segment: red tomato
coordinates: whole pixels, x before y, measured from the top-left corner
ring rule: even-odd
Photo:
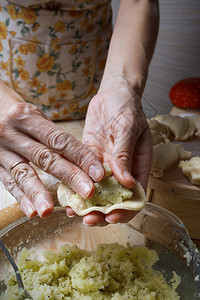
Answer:
[[[172,104],[180,108],[191,108],[195,109],[200,108],[200,78],[193,77],[195,78],[187,78],[180,81],[175,84],[171,89],[169,95]]]

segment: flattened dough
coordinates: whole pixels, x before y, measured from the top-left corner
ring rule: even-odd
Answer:
[[[187,119],[183,118],[179,116],[169,115],[159,115],[151,119],[155,120],[159,121],[158,122],[168,126],[175,137],[175,140],[182,141],[186,140],[192,136],[193,136],[194,132],[195,132],[195,128],[194,124]]]
[[[99,211],[106,214],[116,209],[140,210],[144,207],[146,200],[145,193],[140,183],[136,181],[136,185],[134,189],[130,190],[123,187],[112,174],[107,172],[105,179],[98,183],[95,183],[95,195],[89,199],[85,200],[82,198],[69,187],[61,183],[58,188],[57,194],[60,205],[64,207],[70,206],[76,214],[82,216],[87,214],[92,211]],[[103,205],[101,205],[101,198],[102,202]],[[108,201],[106,203],[106,197]]]
[[[197,157],[194,157],[189,160],[184,161],[180,161],[179,165],[177,166],[181,168],[183,172],[189,179],[191,183],[196,185],[200,185],[200,157],[196,156]]]
[[[164,170],[165,170],[178,160],[185,159],[183,160],[188,159],[190,158],[192,153],[185,150],[182,145],[178,144],[171,143],[167,143],[167,144],[162,143],[153,147],[153,158],[151,170],[151,174],[155,177],[162,177],[163,175]]]

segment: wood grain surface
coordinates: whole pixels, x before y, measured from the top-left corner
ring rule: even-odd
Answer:
[[[152,175],[149,177],[147,197],[149,201],[159,205],[171,211],[179,217],[182,221],[188,230],[190,235],[192,239],[200,240],[200,186],[193,185],[178,166],[178,163],[176,163],[165,171],[163,176],[159,178],[156,178]],[[200,140],[195,137],[193,137],[188,140],[184,142],[180,142],[176,141],[176,143],[182,144],[185,149],[192,152],[192,157],[196,156],[200,156]]]

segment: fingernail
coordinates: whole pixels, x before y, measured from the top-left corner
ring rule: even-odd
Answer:
[[[113,219],[110,220],[107,218],[105,218],[106,222],[110,224],[114,224],[117,223],[112,220]]]
[[[88,227],[92,227],[93,225],[85,223],[84,219],[83,221],[83,225],[87,226]]]
[[[31,205],[27,205],[22,209],[24,209],[24,213],[25,213],[27,217],[31,217],[36,211],[34,207]]]
[[[67,216],[70,218],[76,217],[75,216],[75,214],[71,215],[70,216],[67,212]]]
[[[48,203],[45,201],[41,201],[40,203],[39,201],[38,208],[38,214],[41,216],[44,212],[45,211],[49,209],[50,208]]]
[[[91,165],[89,169],[89,174],[90,176],[93,180],[98,181],[102,179],[104,175],[104,171],[103,168],[100,168],[94,165]]]
[[[128,180],[133,181],[131,182],[135,183],[135,180],[131,174],[126,170],[125,170],[123,174],[124,174],[125,179]]]
[[[81,194],[85,197],[87,197],[90,193],[92,189],[92,185],[91,187],[88,183],[82,182],[81,181],[80,186]]]

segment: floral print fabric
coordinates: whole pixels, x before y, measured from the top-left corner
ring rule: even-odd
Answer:
[[[100,83],[106,59],[112,29],[111,20],[111,10],[110,1],[102,1],[64,0],[58,1],[16,0],[10,1],[0,0],[0,78],[10,86],[27,101],[36,105],[49,117],[54,120],[82,119],[86,113],[88,104],[92,96],[96,93]]]

